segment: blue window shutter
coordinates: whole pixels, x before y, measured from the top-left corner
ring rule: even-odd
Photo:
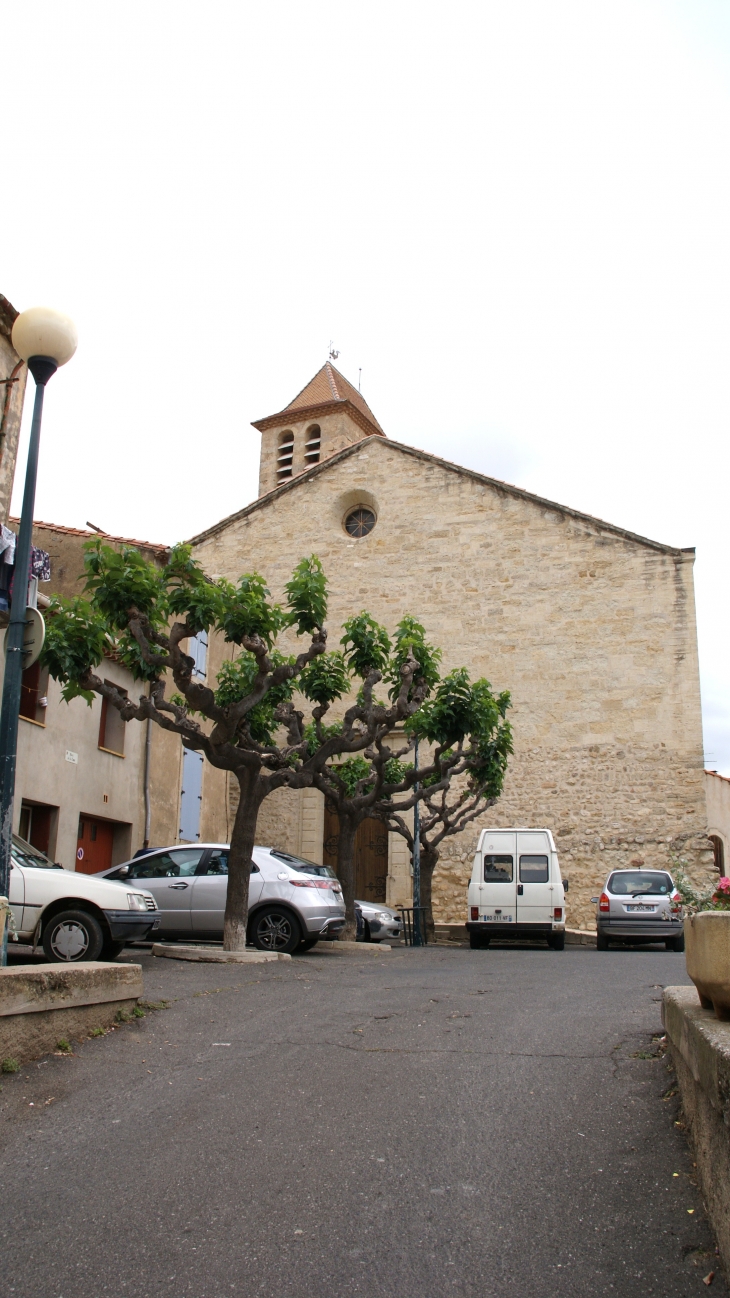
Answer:
[[[200,817],[201,813],[203,756],[195,750],[183,749],[183,773],[180,806],[180,823],[179,838],[185,841],[194,842],[200,838]]]
[[[193,669],[193,675],[204,679],[206,675],[207,659],[208,635],[204,631],[193,637],[190,638],[188,647],[190,656],[194,659],[195,665]]]

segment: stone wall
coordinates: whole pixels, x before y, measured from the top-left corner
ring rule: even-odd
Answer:
[[[236,579],[244,570],[262,570],[276,599],[285,601],[284,584],[302,555],[318,553],[330,581],[329,640],[336,647],[343,619],[365,607],[391,630],[406,611],[423,620],[429,637],[443,648],[445,671],[465,663],[474,677],[486,676],[496,690],[511,690],[515,748],[502,800],[460,836],[445,842],[434,888],[435,912],[441,921],[463,920],[471,859],[482,825],[548,826],[554,834],[564,873],[570,880],[568,924],[593,926],[591,901],[612,867],[636,861],[669,867],[680,854],[697,881],[711,868],[707,829],[692,568],[694,554],[655,543],[379,437],[371,437],[195,539],[195,554],[208,572]],[[283,794],[262,811],[261,834],[294,842],[301,819]],[[343,511],[361,497],[375,508],[378,523],[370,536],[354,541],[342,528]]]

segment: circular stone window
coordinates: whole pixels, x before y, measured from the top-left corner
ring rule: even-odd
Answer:
[[[373,511],[365,506],[358,506],[349,512],[345,520],[345,530],[352,537],[360,538],[369,534],[374,528],[376,521],[376,517]]]

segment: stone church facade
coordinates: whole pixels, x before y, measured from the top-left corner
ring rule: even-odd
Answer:
[[[664,545],[394,441],[385,435],[359,393],[328,364],[288,408],[254,424],[262,431],[261,494],[257,500],[194,538],[194,554],[208,573],[236,580],[243,571],[261,570],[275,598],[284,601],[284,585],[301,556],[317,553],[330,580],[329,636],[334,647],[344,619],[365,607],[391,631],[406,612],[421,618],[430,640],[442,647],[444,670],[461,665],[511,693],[515,747],[501,800],[459,836],[445,841],[434,883],[435,919],[452,923],[465,919],[466,887],[479,830],[485,825],[549,826],[570,884],[568,924],[593,927],[591,899],[612,869],[635,863],[668,868],[680,857],[697,879],[713,866],[707,827],[693,577],[694,552]],[[274,795],[262,806],[258,839],[323,860],[326,814],[319,793],[310,791]],[[206,767],[200,838],[225,839],[232,821],[228,785],[222,774]],[[391,834],[387,846],[387,902],[395,905],[410,900],[410,865],[402,840]],[[232,650],[218,640],[209,646],[209,672]],[[362,536],[348,531],[354,510],[371,526]]]

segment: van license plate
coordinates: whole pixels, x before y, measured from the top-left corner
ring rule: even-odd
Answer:
[[[508,923],[512,922],[512,916],[500,914],[498,915],[482,915],[482,922],[495,922]]]
[[[626,910],[632,912],[646,912],[653,913],[656,909],[653,905],[635,904],[626,904]]]

